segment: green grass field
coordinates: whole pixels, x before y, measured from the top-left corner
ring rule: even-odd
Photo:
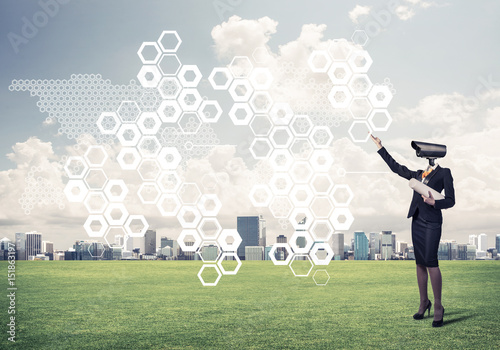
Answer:
[[[444,281],[443,302],[446,309],[444,328],[431,328],[432,317],[417,321],[411,317],[419,306],[414,262],[396,261],[382,262],[334,261],[326,268],[332,278],[326,286],[316,286],[311,277],[294,277],[288,266],[275,266],[270,262],[245,262],[236,276],[223,276],[216,287],[203,287],[196,276],[203,263],[196,261],[17,261],[16,344],[7,341],[7,297],[1,298],[2,322],[0,348],[37,349],[344,349],[500,349],[500,261],[440,261]],[[2,263],[2,294],[7,295],[6,262]]]

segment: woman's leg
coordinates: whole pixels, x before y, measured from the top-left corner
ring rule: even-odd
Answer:
[[[417,276],[417,280],[419,289],[420,299],[420,304],[419,308],[418,313],[422,314],[425,310],[428,305],[428,300],[429,302],[427,290],[428,288],[428,279],[427,268],[423,265],[416,264]]]
[[[434,296],[434,321],[441,320],[443,317],[443,309],[441,300],[442,288],[442,276],[439,267],[428,267],[429,273]]]

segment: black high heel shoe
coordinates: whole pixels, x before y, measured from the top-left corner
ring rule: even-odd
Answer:
[[[441,320],[435,321],[432,322],[432,327],[442,327],[444,323],[443,321],[444,315],[445,310],[443,306],[443,318],[442,316]]]
[[[425,312],[426,311],[428,311],[428,316],[430,316],[430,311],[432,304],[430,300],[429,301],[427,307],[425,308],[423,313],[422,314],[418,313],[414,314],[413,317],[415,320],[419,320],[424,318]]]

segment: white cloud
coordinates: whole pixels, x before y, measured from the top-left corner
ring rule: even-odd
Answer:
[[[360,17],[364,17],[368,15],[370,12],[371,8],[370,6],[366,6],[356,5],[354,9],[352,9],[349,13],[349,17],[354,24],[357,24]]]

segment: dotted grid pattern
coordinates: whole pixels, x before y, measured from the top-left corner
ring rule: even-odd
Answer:
[[[86,134],[95,138],[97,145],[88,145],[84,155],[66,158],[64,168],[69,180],[64,191],[69,202],[83,202],[89,213],[84,227],[89,237],[98,237],[111,244],[110,231],[120,229],[124,233],[123,250],[131,237],[143,237],[149,225],[144,215],[130,214],[123,203],[129,191],[123,179],[109,179],[103,167],[108,157],[105,146],[117,141],[122,146],[116,160],[122,170],[136,172],[143,181],[137,193],[142,203],[155,205],[164,217],[176,216],[183,229],[178,242],[183,251],[197,253],[204,262],[198,276],[203,285],[212,286],[217,284],[222,275],[236,274],[241,263],[235,253],[242,239],[236,230],[223,230],[216,218],[222,203],[205,187],[202,192],[196,184],[184,182],[179,175],[188,158],[205,156],[219,141],[210,124],[218,122],[223,110],[217,101],[202,97],[196,88],[203,76],[196,65],[182,65],[176,53],[181,41],[176,31],[163,31],[157,41],[143,43],[137,53],[143,64],[137,77],[141,85],[113,86],[99,75],[74,75],[68,80],[14,80],[9,88],[13,91],[30,91],[30,95],[39,97],[38,107],[61,124],[59,131],[74,139]],[[255,207],[267,207],[285,229],[290,223],[296,231],[290,242],[273,245],[271,258],[276,265],[288,264],[295,276],[308,276],[314,265],[327,265],[334,254],[327,243],[334,231],[348,230],[354,220],[348,208],[354,194],[347,185],[335,184],[329,172],[334,161],[329,151],[334,136],[330,128],[352,119],[349,135],[354,142],[367,142],[367,131],[387,130],[392,120],[386,109],[392,97],[390,81],[374,86],[366,74],[372,62],[368,52],[342,39],[333,42],[327,51],[313,51],[307,62],[312,73],[328,74],[327,83],[303,82],[310,72],[306,69],[296,69],[290,64],[283,64],[276,73],[290,76],[283,82],[289,86],[311,90],[314,97],[311,103],[298,99],[290,104],[274,100],[270,93],[274,78],[268,67],[259,67],[259,56],[266,55],[265,48],[257,48],[251,57],[235,56],[228,67],[215,67],[207,79],[214,90],[226,90],[234,103],[227,113],[235,126],[249,127],[254,135],[249,151],[257,161],[255,183],[248,196]],[[297,260],[308,260],[312,268],[305,274],[296,273],[293,266]],[[214,269],[218,276],[215,281],[204,281],[203,272]],[[222,264],[227,259],[237,260],[237,267],[228,272]],[[286,253],[285,261],[277,261],[274,254],[278,248]],[[23,202],[28,212],[33,207]],[[299,246],[297,238],[306,243]]]

